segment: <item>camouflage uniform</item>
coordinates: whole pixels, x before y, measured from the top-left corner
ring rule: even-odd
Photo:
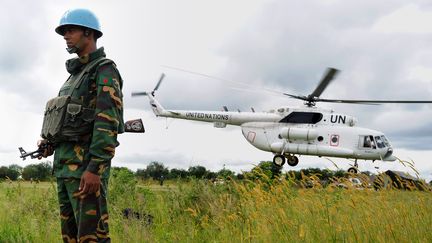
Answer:
[[[95,110],[93,130],[88,134],[81,137],[79,142],[62,142],[55,144],[54,164],[53,168],[57,181],[61,219],[62,237],[65,242],[84,242],[109,241],[108,228],[107,191],[111,160],[115,154],[115,149],[119,144],[116,136],[124,131],[123,122],[122,80],[114,62],[109,62],[96,67],[87,74],[83,75],[81,84],[72,92],[72,97],[81,99],[86,106]],[[85,57],[69,59],[66,63],[67,70],[71,75],[68,80],[78,76],[86,65],[95,61],[106,60],[103,48],[99,49]],[[82,198],[77,196],[81,177],[85,170],[101,176],[101,183],[100,191],[95,194]],[[60,90],[59,96],[66,94],[71,86],[67,80]]]

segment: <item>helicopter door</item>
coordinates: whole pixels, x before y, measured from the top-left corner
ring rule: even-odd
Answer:
[[[360,136],[359,143],[359,147],[362,149],[375,149],[377,148],[376,143],[373,136],[371,135],[368,135],[364,136]]]

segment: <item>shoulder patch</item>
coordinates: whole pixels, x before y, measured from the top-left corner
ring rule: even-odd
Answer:
[[[99,77],[99,81],[98,84],[101,85],[108,86],[112,86],[113,82],[112,78],[105,77],[101,77],[100,79]]]
[[[104,65],[100,67],[99,70],[97,77],[97,83],[98,85],[109,86],[113,86],[114,80],[117,76],[114,71],[112,65]]]

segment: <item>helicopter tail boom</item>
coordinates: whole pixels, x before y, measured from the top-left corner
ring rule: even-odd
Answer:
[[[153,112],[156,116],[169,116],[170,114],[170,112],[166,111],[162,105],[156,100],[152,94],[148,94],[147,97],[148,95],[150,105]]]

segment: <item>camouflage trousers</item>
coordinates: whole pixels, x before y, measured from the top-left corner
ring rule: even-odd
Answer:
[[[108,226],[107,193],[108,179],[101,179],[101,184],[100,191],[94,194],[81,198],[77,197],[80,183],[80,179],[74,178],[57,178],[57,182],[58,196],[60,207],[61,229],[63,241],[72,243],[81,242],[110,242]]]

